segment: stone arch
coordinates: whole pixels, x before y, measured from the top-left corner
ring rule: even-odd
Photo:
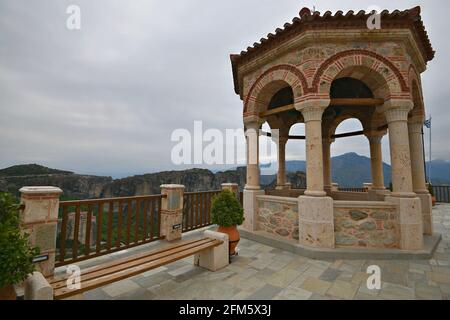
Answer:
[[[258,115],[259,111],[264,111],[267,107],[271,98],[276,92],[284,87],[289,86],[291,87],[293,91],[294,99],[301,97],[305,88],[307,88],[307,84],[306,79],[302,72],[294,66],[290,65],[277,65],[267,70],[254,82],[249,91],[245,100],[244,107],[244,116],[249,115]]]
[[[405,93],[409,93],[409,88],[407,83],[398,69],[393,63],[384,57],[374,52],[366,50],[354,49],[340,52],[326,60],[318,69],[313,79],[311,91],[321,95],[328,95],[333,80],[342,77],[352,77],[366,83],[378,98],[383,98],[388,99],[394,97],[404,97]]]
[[[409,69],[409,84],[411,92],[411,98],[414,104],[414,106],[409,115],[412,117],[415,116],[421,117],[425,117],[425,112],[423,96],[421,81],[420,77],[415,68],[411,65]]]
[[[369,119],[363,117],[362,118],[360,114],[349,112],[336,117],[329,122],[323,125],[323,138],[333,136],[336,132],[336,131],[340,124],[347,120],[351,119],[355,119],[359,121],[364,130],[365,130],[370,126]]]

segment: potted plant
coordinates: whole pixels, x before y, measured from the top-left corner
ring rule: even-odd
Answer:
[[[428,190],[432,198],[432,206],[435,206],[437,201],[436,197],[435,196],[433,187],[431,183],[429,183],[428,186]]]
[[[7,193],[0,193],[0,300],[16,300],[16,295],[14,285],[21,283],[34,271],[33,257],[39,254],[39,248],[31,248],[28,244],[28,235],[21,233],[20,229],[19,206],[11,195]]]
[[[212,223],[218,225],[219,227],[217,231],[219,232],[228,234],[230,245],[230,255],[235,255],[237,245],[240,239],[239,233],[237,226],[242,224],[244,220],[244,212],[235,194],[228,190],[224,190],[214,197],[213,196],[211,211],[212,219]]]

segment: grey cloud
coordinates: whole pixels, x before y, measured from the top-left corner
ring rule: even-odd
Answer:
[[[251,0],[208,1],[204,0],[137,0],[133,1],[105,0],[40,1],[4,0],[0,3],[0,167],[21,163],[38,162],[48,166],[88,173],[139,173],[174,168],[170,161],[171,142],[170,135],[175,128],[193,128],[193,120],[204,120],[204,128],[242,128],[242,103],[234,93],[229,54],[239,52],[297,15],[301,6],[315,6],[318,11],[359,10],[374,5],[391,10],[398,9],[389,1],[355,1],[345,0],[341,1]],[[449,67],[448,23],[446,15],[450,6],[447,1],[421,1],[424,22],[437,53],[423,77],[426,108],[433,115],[434,151],[436,157],[450,159],[450,145],[447,141],[449,117],[447,102],[450,98],[447,82]],[[364,136],[336,142],[332,149],[333,155],[353,151],[368,155],[368,146]],[[67,15],[65,11],[69,4],[79,4],[82,14],[82,30],[69,32],[65,26]],[[287,146],[288,158],[304,158],[304,143],[291,141]],[[400,10],[418,5],[416,1],[402,1],[395,4]],[[350,121],[341,130],[358,130],[358,124]],[[384,158],[389,161],[387,138],[384,142]]]

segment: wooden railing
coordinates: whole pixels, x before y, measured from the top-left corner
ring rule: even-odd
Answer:
[[[105,199],[70,201],[60,201],[58,228],[56,260],[56,266],[61,266],[103,255],[118,251],[160,239],[160,217],[161,199],[166,195],[152,195],[144,196]]]
[[[433,184],[433,191],[437,202],[450,203],[450,185],[446,186],[434,186]]]
[[[338,191],[343,192],[367,192],[367,190],[366,188],[352,187],[340,187],[339,186]]]
[[[222,191],[220,190],[213,190],[215,191],[197,192],[190,192],[184,193],[183,214],[183,232],[194,230],[208,226],[212,224],[211,219],[211,205],[212,197],[216,195]]]

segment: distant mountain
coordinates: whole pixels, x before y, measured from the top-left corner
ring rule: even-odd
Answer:
[[[370,158],[353,153],[347,153],[331,159],[332,171],[332,180],[343,187],[359,187],[364,184],[362,183],[371,182],[371,169]],[[431,176],[433,184],[450,184],[450,162],[441,160],[435,160],[431,162]],[[302,171],[306,171],[306,165],[305,161],[286,161],[286,171],[291,172]],[[385,184],[387,187],[391,181],[391,166],[383,162],[383,169]],[[430,167],[430,163],[427,163],[427,171]]]
[[[232,170],[214,173],[205,169],[194,169],[178,171],[168,171],[134,176],[115,180],[110,177],[99,176],[81,175],[70,172],[53,169],[37,165],[26,165],[22,166],[16,166],[0,170],[0,192],[9,192],[19,197],[18,190],[24,186],[53,186],[60,187],[64,193],[62,199],[79,199],[120,197],[155,194],[159,194],[161,184],[182,184],[186,187],[185,191],[190,192],[216,190],[221,189],[221,184],[227,182],[238,183],[241,191],[245,185],[246,175],[246,168],[242,167]],[[296,188],[304,187],[306,183],[306,178],[303,172],[287,173],[287,180]],[[266,176],[260,183],[263,188],[275,188],[275,176]]]
[[[27,164],[23,165],[17,165],[6,168],[0,170],[0,177],[5,176],[21,176],[32,175],[53,174],[61,174],[66,175],[73,174],[73,172],[54,169],[49,168],[36,164]]]
[[[450,162],[443,160],[434,160],[430,163],[427,163],[427,169],[429,174],[431,171],[431,177],[432,183],[436,185],[443,184],[450,184]]]

